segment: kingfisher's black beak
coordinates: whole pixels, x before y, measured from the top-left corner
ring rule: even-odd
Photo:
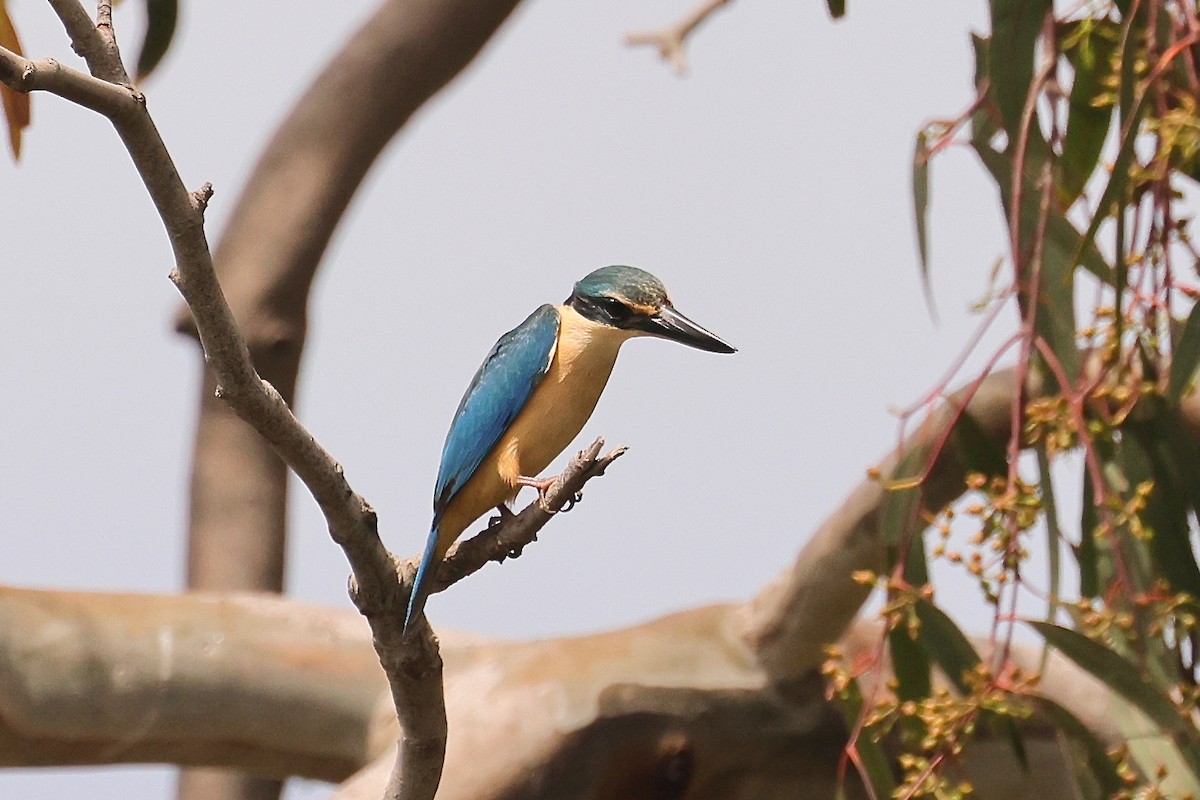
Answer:
[[[640,321],[634,327],[650,335],[675,341],[705,351],[719,353],[733,353],[737,350],[719,337],[695,323],[670,306],[663,306],[659,312]]]

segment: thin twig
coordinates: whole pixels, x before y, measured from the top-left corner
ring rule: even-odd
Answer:
[[[53,59],[30,60],[0,46],[0,82],[17,92],[47,91],[112,119],[139,112],[145,99],[132,88],[104,81],[65,66]]]
[[[502,561],[510,557],[518,557],[525,546],[536,540],[536,534],[560,511],[578,501],[584,484],[592,478],[604,474],[606,467],[625,453],[627,448],[619,447],[602,456],[598,455],[605,444],[603,439],[598,439],[590,446],[576,455],[547,491],[545,497],[546,509],[539,501],[532,502],[518,514],[503,518],[500,523],[452,547],[437,574],[431,591],[437,592],[477,571],[490,561]],[[415,572],[417,560],[413,558],[404,569]]]
[[[676,24],[658,30],[632,33],[624,37],[627,46],[650,45],[656,47],[662,59],[668,62],[675,73],[682,76],[687,73],[688,65],[686,46],[688,37],[717,10],[726,4],[731,0],[704,0],[704,2]]]
[[[73,50],[85,60],[93,77],[119,84],[126,84],[130,82],[121,62],[111,28],[111,9],[109,9],[108,22],[102,34],[100,25],[94,23],[78,0],[49,0],[49,4],[60,19],[70,39]],[[100,10],[102,23],[105,19],[103,6]]]

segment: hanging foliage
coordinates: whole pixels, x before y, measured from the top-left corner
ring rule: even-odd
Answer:
[[[1187,796],[1200,794],[1200,629],[1200,576],[1195,547],[1200,495],[1200,452],[1180,410],[1194,394],[1200,359],[1197,262],[1184,190],[1200,177],[1200,21],[1191,0],[1149,0],[1061,5],[1045,0],[989,0],[991,33],[974,37],[976,98],[958,118],[930,124],[917,135],[913,180],[920,276],[929,293],[929,162],[950,146],[968,145],[994,182],[1008,240],[1002,290],[992,293],[987,322],[1013,313],[1018,331],[1004,347],[1016,355],[1020,391],[1006,447],[999,449],[963,415],[938,449],[910,453],[883,483],[892,492],[882,518],[890,559],[887,573],[857,576],[887,593],[883,614],[894,676],[890,689],[863,697],[856,674],[835,657],[825,666],[833,692],[856,717],[848,752],[862,757],[890,736],[901,751],[897,779],[875,766],[858,770],[875,796],[957,798],[971,791],[947,770],[982,727],[1002,735],[1022,760],[1021,726],[1032,714],[1056,726],[1073,745],[1079,797]],[[1045,618],[1027,623],[1047,644],[1101,681],[1160,732],[1110,754],[1076,717],[1037,693],[1039,675],[1022,673],[1009,659],[1019,597],[1044,604]],[[994,610],[990,649],[981,656],[938,604],[936,586],[929,583],[926,555],[970,572]],[[922,483],[952,441],[956,457],[968,459],[967,501],[929,516]],[[1050,466],[1065,453],[1083,454],[1082,512],[1078,519],[1060,519]],[[1036,537],[1050,553],[1051,574],[1044,580],[1028,575],[1027,559]],[[1063,553],[1074,557],[1078,581],[1064,581]],[[943,394],[941,386],[925,410],[931,412]]]

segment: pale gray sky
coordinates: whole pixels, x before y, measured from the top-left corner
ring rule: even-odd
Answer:
[[[922,301],[913,232],[909,167],[915,132],[927,119],[955,116],[971,99],[969,31],[986,23],[984,5],[951,0],[850,5],[847,21],[830,23],[821,0],[735,2],[695,36],[690,76],[680,81],[647,49],[627,50],[622,35],[677,19],[693,1],[528,2],[465,76],[420,114],[379,163],[333,243],[317,285],[298,411],[379,512],[385,542],[403,554],[420,551],[428,528],[432,486],[444,432],[463,389],[495,339],[540,303],[562,301],[576,278],[605,263],[633,263],[661,276],[681,310],[741,348],[737,356],[714,356],[659,341],[634,341],[626,349],[582,440],[601,435],[632,450],[518,560],[489,568],[428,604],[433,623],[516,638],[619,627],[682,607],[749,596],[792,560],[807,536],[894,440],[897,425],[887,408],[909,404],[935,383],[979,321],[967,311],[1004,246],[997,199],[971,152],[959,147],[936,162],[933,173],[933,274],[941,321],[934,326]],[[0,296],[0,515],[8,528],[0,581],[26,586],[169,592],[181,586],[187,469],[197,389],[198,355],[168,324],[176,303],[166,239],[133,169],[107,122],[52,97],[38,96],[21,165],[0,164],[5,290]],[[152,112],[188,184],[214,183],[209,238],[216,241],[245,175],[280,116],[372,3],[183,2],[180,40],[146,91]],[[0,798],[166,797],[173,786],[172,770],[0,771]],[[344,562],[307,494],[294,492],[288,589],[303,599],[346,607]],[[9,4],[30,56],[75,61],[48,7],[29,0]],[[135,2],[118,10],[118,32],[139,30]],[[320,786],[292,787],[292,798],[322,795]],[[1009,313],[990,342],[1016,327]]]

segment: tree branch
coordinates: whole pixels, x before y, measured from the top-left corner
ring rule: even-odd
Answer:
[[[0,587],[0,767],[164,762],[179,764],[235,766],[267,776],[299,775],[329,781],[342,781],[380,747],[373,739],[373,720],[386,684],[359,615],[261,595],[193,593],[175,596],[47,591]]]
[[[730,0],[704,0],[701,4],[681,20],[671,26],[652,31],[632,33],[626,36],[625,42],[628,46],[651,45],[658,49],[661,59],[666,60],[677,75],[685,75],[688,69],[688,61],[686,48],[687,40],[696,29],[720,8],[727,4]]]
[[[188,193],[139,95],[127,88],[123,90],[133,102],[100,91],[95,84],[67,75],[68,94],[113,101],[93,103],[95,109],[109,118],[129,152],[167,230],[177,264],[170,276],[191,309],[206,358],[218,382],[218,392],[236,413],[268,441],[308,487],[326,517],[332,538],[342,546],[356,577],[355,601],[372,626],[376,648],[389,680],[402,728],[401,752],[404,776],[394,776],[392,798],[433,798],[442,765],[446,729],[440,659],[436,642],[427,629],[406,647],[401,639],[405,591],[398,579],[392,558],[378,537],[376,516],[368,504],[347,484],[340,466],[299,423],[276,390],[258,377],[216,277],[204,231],[202,210],[211,189]],[[60,0],[55,5],[77,51],[87,54],[94,77],[123,75],[114,42],[102,49],[96,47],[97,30],[76,3]],[[6,50],[0,75],[10,87],[22,92],[37,86],[38,71]],[[64,73],[49,68],[45,73],[50,86]]]
[[[215,254],[216,271],[247,345],[254,368],[290,405],[294,401],[306,333],[309,290],[330,238],[371,165],[386,144],[420,106],[470,63],[516,5],[517,0],[385,0],[320,72],[266,146],[235,207]],[[203,369],[191,475],[187,578],[189,587],[211,589],[246,588],[279,591],[283,585],[286,540],[287,472],[271,446],[215,396],[216,378]],[[176,318],[177,329],[194,334],[192,315],[182,307]],[[209,791],[183,792],[180,797],[211,798]]]
[[[100,80],[120,84],[130,84],[129,78],[123,67],[111,22],[111,2],[98,3],[98,21],[95,25],[78,0],[48,0],[51,6],[60,19],[68,35],[74,51],[85,60],[91,73]]]
[[[261,595],[233,594],[137,595],[0,588],[0,765],[13,766],[164,761],[245,769],[272,776],[292,774],[343,782],[338,800],[378,800],[394,764],[395,722],[383,693],[385,685],[359,615]],[[644,797],[646,787],[690,788],[686,797],[830,797],[845,732],[815,675],[783,691],[769,682],[738,636],[737,605],[700,607],[620,630],[540,641],[508,642],[444,633],[442,644],[448,675],[447,705],[453,725],[440,799]],[[1028,796],[1062,798],[1070,775],[1055,741],[1036,725],[1022,730],[1031,765],[1027,771],[1013,764],[1007,746],[970,745],[960,765],[977,774],[980,798]],[[1122,704],[1105,686],[1055,654],[1043,676],[1039,691],[1072,711],[1107,744],[1122,741]],[[875,658],[881,629],[875,621],[855,624],[840,642],[847,659]],[[1039,671],[1040,648],[1015,649],[1011,657],[1028,673]]]
[[[139,108],[144,105],[144,97],[132,88],[104,81],[65,66],[53,59],[29,60],[0,46],[0,81],[15,91],[22,92],[44,91],[54,94],[112,119],[138,113]]]
[[[536,540],[536,534],[562,509],[577,498],[584,484],[593,477],[603,474],[606,467],[625,452],[625,448],[618,448],[603,457],[598,457],[604,441],[598,438],[589,448],[577,454],[546,492],[544,508],[541,499],[533,501],[521,512],[454,546],[438,570],[432,591],[437,593],[478,570],[489,561],[503,562],[506,558],[518,556],[523,547]],[[423,716],[415,719],[402,717],[401,746],[397,753],[385,797],[416,797],[436,791],[440,781],[446,746],[444,701],[441,696],[442,685],[439,679],[436,698],[428,695],[435,688],[431,682],[421,682],[410,690],[425,695],[397,694],[397,683],[391,682],[396,704],[406,702]],[[413,669],[421,670],[433,658],[441,666],[436,642],[424,615],[419,618],[414,634],[409,637],[410,646],[393,649],[380,649],[377,631],[376,648],[387,673],[409,674]],[[441,709],[442,738],[436,743],[411,738],[409,725],[431,730],[439,720],[430,718],[433,708]],[[406,597],[419,565],[419,557],[399,563]],[[433,745],[441,748],[437,760],[426,758],[417,763],[413,753],[425,754]],[[364,607],[356,576],[351,583],[351,594],[360,608]],[[395,609],[400,613],[388,615],[389,625],[402,625],[404,615],[402,606]],[[389,629],[389,634],[400,640],[400,628]],[[418,659],[412,656],[417,648],[423,655]]]

